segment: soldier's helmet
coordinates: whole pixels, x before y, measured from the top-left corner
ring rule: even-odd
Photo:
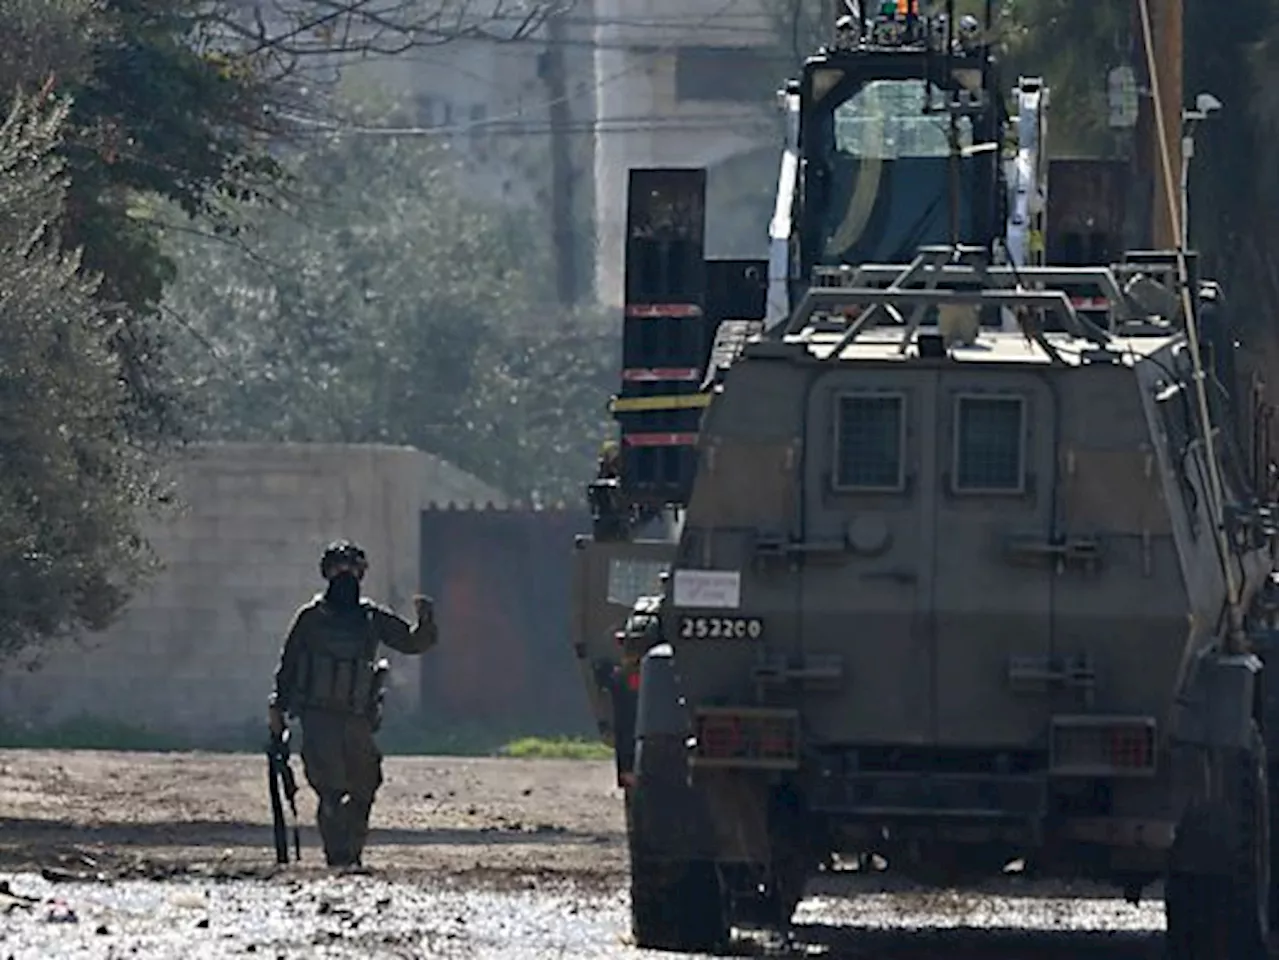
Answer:
[[[325,548],[320,561],[320,571],[325,580],[329,579],[334,569],[340,566],[348,565],[355,568],[356,575],[362,578],[367,568],[368,564],[366,555],[362,548],[349,540],[339,540],[331,543]]]

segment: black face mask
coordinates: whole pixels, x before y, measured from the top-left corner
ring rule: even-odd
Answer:
[[[330,580],[326,593],[327,601],[337,607],[352,608],[358,605],[360,597],[360,583],[357,577],[352,572],[342,572],[337,574]]]

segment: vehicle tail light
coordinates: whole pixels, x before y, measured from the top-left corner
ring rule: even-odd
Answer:
[[[1080,715],[1055,717],[1052,722],[1050,772],[1057,776],[1117,776],[1150,775],[1155,771],[1157,742],[1155,720],[1149,717]]]
[[[702,708],[695,712],[695,736],[694,763],[713,766],[737,766],[791,769],[799,763],[798,714],[794,711],[759,708]]]

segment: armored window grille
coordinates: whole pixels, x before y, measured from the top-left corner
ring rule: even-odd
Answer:
[[[904,397],[896,394],[848,394],[839,396],[836,435],[836,466],[834,487],[839,490],[858,491],[900,491],[904,483],[903,455],[904,441]]]
[[[641,559],[614,558],[610,560],[607,587],[607,599],[610,603],[629,607],[633,606],[639,597],[658,593],[661,588],[660,576],[669,568],[665,561],[653,561]]]
[[[955,430],[954,483],[956,491],[974,493],[992,492],[1003,493],[1022,492],[1024,476],[1024,453],[1023,444],[1025,417],[1024,401],[1017,397],[994,397],[962,396],[957,399]]]

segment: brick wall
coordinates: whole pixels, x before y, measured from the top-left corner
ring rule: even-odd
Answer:
[[[293,611],[321,587],[317,562],[324,543],[342,535],[360,542],[371,558],[365,592],[409,617],[419,575],[419,515],[424,502],[500,500],[500,495],[474,478],[418,450],[385,446],[216,444],[197,447],[173,467],[184,505],[181,515],[149,529],[150,538],[166,568],[110,630],[47,649],[37,671],[21,656],[0,670],[0,723],[39,729],[86,717],[169,732],[196,744],[232,736],[261,721],[272,670]],[[416,710],[419,694],[417,664],[394,658],[391,701],[396,711]]]

